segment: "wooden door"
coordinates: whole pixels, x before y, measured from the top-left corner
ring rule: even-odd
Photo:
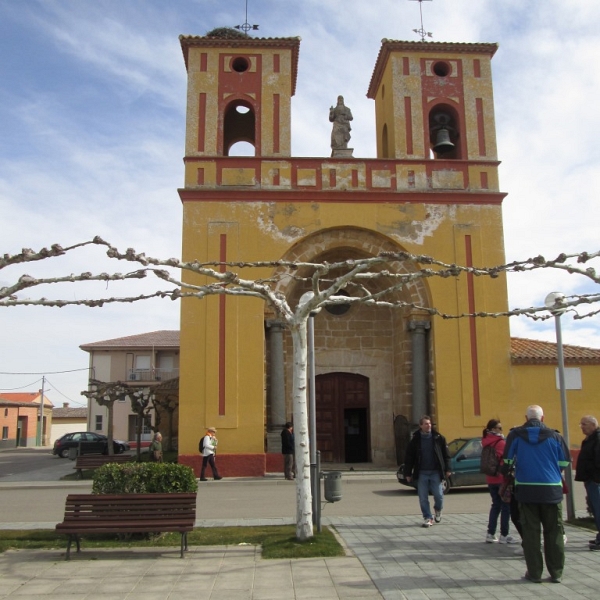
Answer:
[[[365,376],[348,373],[330,373],[316,377],[316,408],[317,448],[321,453],[321,462],[370,462],[369,393],[369,380]]]

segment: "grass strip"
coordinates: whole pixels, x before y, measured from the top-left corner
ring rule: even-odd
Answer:
[[[299,558],[344,556],[345,552],[330,529],[325,527],[311,539],[301,542],[295,538],[295,525],[280,526],[230,527],[219,527],[197,528],[188,534],[188,546],[251,545],[261,545],[263,558],[282,558],[286,559]],[[178,547],[180,543],[180,535],[176,533],[162,533],[149,535],[134,534],[82,536],[82,548],[120,548],[143,547]],[[66,536],[59,534],[52,530],[0,530],[0,553],[10,549],[49,549],[66,550]]]

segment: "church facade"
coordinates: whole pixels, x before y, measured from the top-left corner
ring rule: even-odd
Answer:
[[[503,194],[499,186],[491,64],[497,45],[383,40],[366,94],[374,101],[377,158],[354,157],[351,149],[321,158],[291,157],[291,106],[299,60],[300,38],[251,38],[210,35],[180,37],[188,78],[184,187],[178,191],[183,205],[183,259],[210,262],[300,261],[317,263],[370,257],[385,252],[407,252],[465,266],[493,266],[505,263],[502,215]],[[479,435],[488,420],[498,415],[522,415],[512,383],[509,324],[507,319],[441,319],[414,308],[385,308],[354,305],[347,311],[323,310],[314,319],[317,441],[323,462],[393,466],[400,459],[410,430],[422,414],[429,414],[447,438]],[[280,468],[279,431],[291,417],[292,352],[290,335],[262,300],[220,295],[182,301],[181,323],[179,461],[198,467],[198,439],[210,425],[218,429],[220,467],[226,475],[258,475]],[[494,278],[463,275],[457,278],[421,278],[394,292],[394,299],[451,314],[506,311],[508,306],[505,276]],[[293,279],[279,278],[277,286],[293,307],[309,286]],[[254,146],[255,156],[230,156],[231,147],[241,140]],[[254,279],[274,277],[274,269],[238,269],[241,276]],[[398,272],[410,273],[424,265],[395,262]],[[204,280],[187,275],[187,283],[201,284]]]

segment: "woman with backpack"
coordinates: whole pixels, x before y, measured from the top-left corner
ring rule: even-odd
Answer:
[[[504,477],[500,472],[505,445],[505,439],[502,433],[502,426],[500,421],[492,418],[487,424],[482,436],[482,462],[481,466],[482,472],[486,474],[486,480],[492,501],[489,516],[487,533],[485,541],[489,543],[498,542],[504,544],[513,544],[519,541],[509,534],[510,512],[510,503],[502,500],[500,494],[500,489],[504,481]],[[500,539],[496,537],[497,522],[500,515]]]

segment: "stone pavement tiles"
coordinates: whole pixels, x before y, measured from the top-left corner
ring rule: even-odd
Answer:
[[[247,546],[199,547],[195,546],[181,560],[178,548],[94,549],[83,549],[81,554],[73,554],[70,561],[64,561],[64,549],[8,551],[0,556],[0,598],[26,600],[43,598],[49,600],[212,600],[353,599],[380,599],[381,596],[358,559],[352,556],[325,559],[263,560],[257,547]]]
[[[452,514],[443,516],[443,522],[427,529],[422,528],[420,515],[413,516],[371,517],[338,517],[330,519],[353,553],[359,558],[381,593],[386,600],[441,599],[491,599],[528,598],[543,596],[545,600],[595,598],[600,595],[600,552],[591,552],[587,546],[591,531],[566,526],[568,538],[563,584],[554,584],[543,578],[543,584],[535,584],[522,579],[526,569],[523,557],[515,554],[520,545],[489,544],[484,542],[487,526],[487,515],[474,514],[462,515]]]

